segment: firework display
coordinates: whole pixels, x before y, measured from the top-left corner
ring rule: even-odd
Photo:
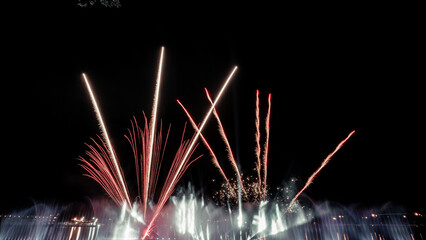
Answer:
[[[423,239],[422,233],[409,225],[409,221],[420,223],[423,217],[419,212],[412,215],[404,213],[389,215],[385,210],[356,212],[350,208],[328,204],[314,204],[306,200],[303,194],[317,176],[349,139],[356,133],[354,129],[325,158],[318,169],[307,179],[302,188],[298,189],[295,178],[282,186],[269,186],[268,181],[268,170],[269,156],[272,106],[272,95],[268,93],[266,117],[262,119],[260,115],[261,103],[259,89],[255,95],[254,118],[255,131],[254,135],[255,145],[254,154],[255,175],[246,174],[239,164],[230,143],[217,108],[223,94],[236,74],[238,67],[233,67],[216,96],[212,98],[208,90],[204,88],[206,97],[210,104],[201,122],[197,122],[181,101],[177,100],[194,132],[187,137],[189,130],[184,126],[178,146],[169,165],[163,163],[171,128],[163,129],[163,124],[158,118],[165,53],[165,48],[161,47],[151,113],[149,118],[143,113],[143,125],[134,117],[125,137],[131,147],[134,160],[136,184],[129,184],[109,135],[107,125],[104,121],[95,93],[86,74],[81,74],[83,79],[100,128],[100,135],[91,139],[85,156],[78,159],[85,175],[97,182],[112,201],[91,202],[91,210],[72,211],[44,206],[38,206],[31,210],[10,215],[0,216],[0,239],[89,239],[247,239]],[[211,160],[211,168],[217,170],[221,177],[222,183],[213,196],[207,197],[189,183],[184,187],[178,187],[179,182],[191,164],[200,159],[202,155],[195,156],[195,149],[207,150]],[[225,146],[227,161],[220,162],[214,145],[209,143],[207,135],[203,131],[212,114],[215,118],[219,135]],[[224,163],[232,170],[232,174],[225,172]],[[159,180],[161,171],[167,172],[164,179]],[[136,185],[136,190],[127,187]]]

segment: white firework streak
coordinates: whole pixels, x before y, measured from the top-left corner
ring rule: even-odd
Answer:
[[[159,92],[160,88],[162,71],[163,59],[164,51],[164,47],[161,48],[161,53],[159,62],[159,66],[157,75],[156,88],[155,93],[152,113],[150,123],[150,131],[151,129],[150,136],[149,149],[148,164],[148,168],[147,181],[145,189],[144,198],[144,217],[146,213],[149,187],[150,185],[151,171],[151,167],[153,151],[154,140],[156,124],[157,112],[158,106]]]
[[[110,156],[113,161],[114,167],[114,169],[117,175],[125,196],[120,196],[127,202],[127,206],[131,206],[131,202],[130,199],[122,172],[121,168],[116,157],[114,149],[112,145],[105,125],[99,108],[94,94],[92,90],[89,82],[88,79],[84,73],[82,75],[89,93],[90,95],[91,101],[95,111],[99,125],[100,125],[101,131],[109,151]]]

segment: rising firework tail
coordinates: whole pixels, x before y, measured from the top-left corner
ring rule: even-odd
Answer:
[[[271,103],[271,94],[268,94],[268,111],[265,120],[265,142],[263,147],[263,152],[261,148],[260,138],[261,140],[260,127],[260,102],[259,97],[260,93],[259,90],[256,90],[256,96],[255,119],[255,124],[256,130],[255,137],[256,145],[255,149],[255,153],[257,160],[256,168],[258,175],[258,185],[259,199],[265,200],[267,193],[267,168],[269,148],[270,121]],[[263,179],[262,176],[262,168],[263,170]],[[261,156],[261,152],[264,154]]]
[[[265,128],[266,138],[264,146],[263,157],[263,168],[264,172],[263,181],[263,189],[262,194],[263,192],[263,198],[261,199],[265,200],[266,199],[267,191],[267,171],[268,161],[269,145],[270,125],[271,104],[271,94],[269,94],[268,97],[268,110],[267,115],[265,121]]]
[[[260,113],[259,90],[256,90],[256,98],[255,117],[255,128],[256,126],[255,139],[256,145],[255,150],[256,160],[257,158],[256,166],[258,177],[258,191],[260,195],[262,191],[261,168],[262,164],[261,160],[261,156],[260,133]]]
[[[122,202],[126,202],[130,207],[131,203],[124,177],[123,176],[122,170],[117,159],[115,152],[108,135],[107,129],[103,120],[102,115],[97,103],[96,98],[90,84],[88,79],[83,72],[82,76],[84,80],[92,102],[101,130],[104,139],[103,140],[106,144],[108,156],[111,161],[107,162],[103,161],[99,162],[100,166],[106,169],[110,169],[109,175],[109,179],[115,183],[110,185],[118,188],[113,191],[111,190],[110,192],[119,192],[119,198]],[[95,171],[92,173],[101,173]]]
[[[146,211],[149,193],[153,191],[153,184],[150,184],[151,180],[151,168],[153,160],[154,148],[154,142],[156,127],[156,123],[158,106],[159,98],[159,94],[161,82],[162,71],[163,65],[164,47],[162,47],[160,57],[158,70],[157,75],[155,93],[154,98],[151,118],[149,126],[150,126],[149,144],[149,151],[147,163],[147,176],[146,180],[147,187],[145,188],[144,199],[145,197],[144,206],[144,215],[146,215]],[[157,166],[154,166],[155,170],[157,168],[158,164],[156,164]]]
[[[232,165],[234,170],[237,175],[238,183],[240,185],[242,192],[243,190],[244,195],[247,195],[247,193],[243,185],[243,184],[240,172],[238,168],[238,166],[234,156],[232,152],[232,150],[223,126],[219,116],[215,108],[214,107],[213,112],[213,113],[217,121],[219,128],[219,132],[226,146],[226,149],[228,153],[228,159],[231,164]],[[207,89],[205,87],[205,92],[207,97],[211,104],[213,104],[212,100],[209,93]]]
[[[255,124],[256,128],[255,140],[256,144],[255,151],[255,155],[257,160],[256,165],[257,178],[251,178],[250,176],[243,178],[239,171],[228,140],[219,116],[215,108],[213,112],[219,127],[219,132],[227,148],[226,149],[228,153],[228,159],[236,173],[237,183],[235,184],[227,184],[233,186],[232,188],[238,190],[240,187],[244,194],[236,199],[240,202],[242,198],[248,201],[265,201],[268,193],[267,188],[267,169],[269,145],[270,122],[271,102],[271,94],[268,94],[268,109],[265,120],[265,142],[263,145],[263,150],[260,141],[260,104],[259,97],[260,93],[258,89],[256,92]],[[220,190],[217,194],[219,199],[223,202],[235,197],[228,194],[224,190]],[[212,102],[208,91],[209,90],[205,89],[206,95],[209,101]]]
[[[325,158],[321,165],[309,178],[302,189],[296,194],[284,212],[283,215],[287,213],[291,208],[300,195],[312,184],[314,179],[329,162],[331,159],[335,154],[346,142],[355,132],[355,130],[352,130],[347,137],[339,143],[335,149]]]

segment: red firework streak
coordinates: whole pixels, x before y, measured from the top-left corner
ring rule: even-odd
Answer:
[[[266,199],[267,189],[267,171],[268,155],[269,141],[270,123],[271,101],[271,94],[268,95],[268,110],[265,122],[266,141],[265,142],[263,152],[263,157],[261,161],[261,157],[260,130],[259,105],[259,89],[256,92],[257,101],[256,102],[256,141],[257,145],[255,151],[257,159],[256,167],[258,174],[258,184],[256,185],[257,191],[259,195],[259,199]],[[219,132],[226,145],[228,154],[228,159],[237,175],[240,185],[245,195],[248,195],[244,187],[244,182],[243,182],[231,148],[219,116],[215,108],[214,107],[213,113],[217,121],[219,128]],[[212,157],[213,163],[219,170],[222,175],[226,181],[232,192],[231,194],[235,194],[235,191],[218,162],[216,156],[214,152],[202,134],[201,137],[205,145],[208,149]],[[180,105],[186,114],[192,125],[195,130],[199,131],[197,126],[189,113],[178,99],[179,106]],[[209,93],[207,89],[204,90],[209,101],[213,104]],[[263,167],[263,181],[261,172]]]
[[[295,196],[290,203],[283,214],[284,215],[288,212],[294,203],[297,199],[309,186],[313,181],[314,179],[319,173],[328,163],[330,160],[334,155],[345,143],[355,132],[355,130],[349,133],[349,134],[344,140],[340,142],[334,150],[334,151],[329,154],[322,163],[320,167],[310,176],[305,185]]]
[[[264,147],[263,164],[264,169],[263,184],[263,197],[264,201],[266,199],[267,189],[267,174],[268,156],[269,144],[270,126],[270,122],[271,102],[271,94],[269,94],[268,97],[268,110],[265,122],[265,126],[266,138]]]
[[[247,195],[247,194],[243,185],[240,173],[235,159],[231,149],[230,144],[227,137],[220,119],[218,114],[215,108],[213,109],[213,113],[218,123],[219,127],[219,132],[227,147],[228,157],[229,160],[234,169],[237,174],[237,175],[239,182],[238,184],[240,185],[242,190],[245,195]],[[210,103],[213,104],[213,103],[209,94],[208,90],[205,87],[205,92]]]
[[[127,198],[126,194],[123,190],[119,183],[118,176],[114,167],[113,161],[110,156],[111,154],[108,149],[105,143],[99,135],[98,137],[99,143],[95,139],[91,138],[93,145],[85,144],[90,149],[86,153],[89,158],[89,160],[84,159],[83,157],[79,157],[79,160],[83,162],[83,164],[78,164],[88,173],[83,175],[91,178],[98,182],[115,203],[119,206],[124,202],[127,202],[126,198]]]
[[[256,90],[256,92],[255,123],[256,130],[255,137],[256,145],[255,150],[256,160],[257,158],[256,167],[258,175],[258,187],[259,199],[266,200],[267,190],[267,174],[268,154],[269,146],[270,124],[271,100],[271,93],[268,94],[268,110],[265,121],[265,129],[266,137],[263,152],[263,157],[261,161],[261,149],[260,138],[261,140],[260,131],[260,107],[259,94],[259,90]],[[263,181],[262,178],[262,165],[263,167]]]
[[[261,195],[262,186],[261,188],[262,183],[261,176],[261,159],[260,154],[261,156],[260,137],[260,121],[259,114],[260,116],[259,103],[259,90],[256,90],[256,101],[255,116],[256,114],[255,122],[256,130],[255,137],[256,143],[255,152],[257,160],[256,167],[258,174],[258,191]]]
[[[217,168],[227,183],[232,192],[232,194],[236,194],[233,188],[223,170],[220,165],[214,152],[205,138],[201,133],[200,136],[204,144],[207,148],[212,158],[213,165]],[[186,114],[191,124],[195,131],[199,131],[199,129],[189,112],[187,110],[179,100],[177,100],[178,103],[182,108]]]

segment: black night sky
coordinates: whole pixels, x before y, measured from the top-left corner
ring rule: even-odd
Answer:
[[[123,1],[121,8],[108,8],[101,5],[78,7],[77,1],[66,3],[53,3],[46,8],[35,3],[16,10],[4,24],[2,60],[2,158],[0,162],[1,212],[31,206],[33,201],[69,203],[105,195],[98,184],[85,176],[76,159],[87,151],[84,144],[99,133],[97,122],[81,76],[84,71],[90,78],[112,138],[127,174],[130,188],[135,187],[131,181],[134,171],[130,148],[124,137],[133,115],[142,121],[142,111],[150,114],[158,59],[161,45],[166,47],[165,65],[159,112],[165,126],[172,125],[167,151],[171,155],[176,149],[186,118],[175,99],[180,99],[197,120],[201,121],[210,104],[204,96],[204,86],[215,95],[235,64],[239,69],[217,108],[243,172],[250,172],[255,165],[254,145],[255,91],[260,90],[261,114],[265,117],[268,93],[272,93],[269,180],[269,186],[278,186],[296,176],[299,189],[322,161],[351,130],[357,131],[319,175],[306,193],[312,200],[378,206],[390,202],[424,212],[425,106],[423,63],[421,65],[419,16],[397,6],[270,6],[264,5],[180,6],[149,6],[142,3]],[[212,179],[219,180],[220,176],[212,165],[205,147],[200,144],[195,155],[205,154],[185,174],[181,184],[190,181],[207,194],[215,191]],[[226,153],[214,120],[210,121],[205,133],[226,166]],[[187,128],[187,137],[193,129]]]

